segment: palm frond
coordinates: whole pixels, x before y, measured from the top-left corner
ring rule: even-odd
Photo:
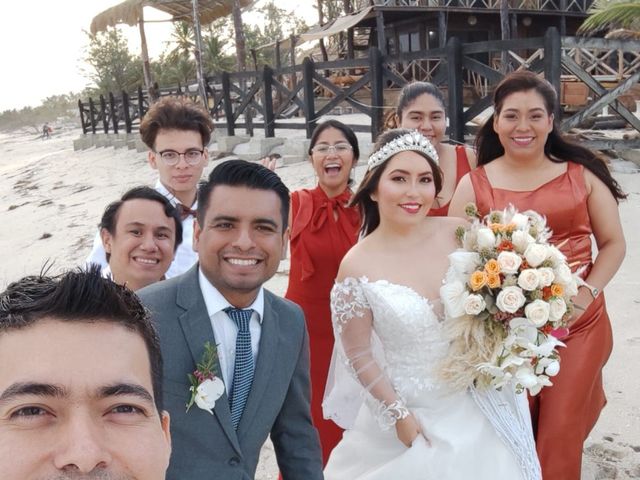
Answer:
[[[595,8],[591,9],[591,14],[585,21],[579,29],[577,33],[586,34],[594,33],[600,30],[622,28],[632,30],[640,30],[640,2],[636,1],[624,1],[600,5],[596,4]]]

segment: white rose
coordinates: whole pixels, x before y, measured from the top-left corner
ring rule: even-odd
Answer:
[[[542,244],[534,244],[529,245],[525,251],[524,255],[527,262],[531,267],[538,267],[547,257],[548,253],[548,249],[546,245]]]
[[[516,274],[522,262],[522,258],[514,252],[504,251],[498,255],[497,259],[498,265],[499,263],[501,273],[508,274]]]
[[[567,311],[567,306],[563,298],[554,298],[549,301],[550,308],[549,313],[550,319],[555,322],[561,320]]]
[[[548,303],[542,300],[537,299],[530,303],[525,307],[525,316],[537,327],[541,327],[545,325],[549,319],[550,307]]]
[[[533,291],[538,287],[539,283],[539,277],[538,273],[536,269],[524,269],[519,275],[517,283],[523,290],[529,291]]]
[[[554,281],[555,277],[554,273],[552,269],[548,267],[543,267],[538,269],[539,281],[539,286],[543,288],[543,287],[547,287],[551,285]]]
[[[506,287],[500,291],[496,299],[496,305],[502,312],[514,313],[525,304],[526,299],[521,289],[515,286],[509,286],[511,287]]]
[[[568,283],[564,285],[564,292],[565,296],[572,297],[573,297],[578,294],[578,284],[576,281],[575,276],[576,275],[572,276],[572,280]]]
[[[555,277],[557,282],[561,284],[566,285],[572,282],[573,280],[572,272],[566,263],[561,263],[556,267],[554,271]]]
[[[494,248],[496,240],[494,233],[488,228],[480,228],[477,232],[477,238],[476,238],[479,249],[486,248]]]
[[[548,259],[550,259],[553,264],[553,266],[556,266],[566,261],[566,256],[556,247],[552,245],[548,245]]]
[[[469,252],[460,250],[454,252],[449,255],[450,266],[459,274],[468,275],[475,271],[480,264],[480,257],[478,253],[474,252]]]
[[[560,370],[560,364],[557,360],[553,360],[546,366],[545,370],[545,374],[551,377],[552,377],[558,374]]]
[[[530,244],[534,243],[536,241],[527,231],[515,230],[512,235],[511,241],[518,252],[524,252]]]
[[[215,377],[212,379],[208,379],[204,381],[197,387],[195,397],[195,402],[198,407],[209,412],[209,413],[213,414],[213,410],[216,400],[224,393],[225,389],[223,381],[219,377]]]
[[[515,213],[509,222],[515,224],[517,229],[521,230],[525,229],[528,225],[529,221],[529,217],[520,213]]]
[[[465,314],[464,303],[469,293],[462,282],[458,281],[451,281],[453,282],[448,282],[440,288],[440,292],[441,300],[445,308],[446,313],[449,317],[454,318],[460,317]]]
[[[486,305],[484,299],[481,295],[475,294],[471,294],[464,300],[464,308],[465,312],[469,315],[477,315],[485,309]]]

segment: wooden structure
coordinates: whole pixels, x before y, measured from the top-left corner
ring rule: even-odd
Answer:
[[[309,137],[320,117],[346,105],[355,113],[365,113],[371,120],[370,125],[353,125],[355,130],[370,132],[374,140],[381,130],[386,97],[409,81],[397,71],[396,65],[427,62],[438,63],[428,79],[442,88],[447,95],[449,118],[449,137],[455,141],[464,141],[465,135],[470,133],[468,122],[491,105],[490,89],[505,75],[501,69],[478,60],[494,54],[506,54],[513,69],[527,69],[542,73],[560,93],[563,74],[575,76],[587,86],[595,100],[581,107],[571,116],[565,118],[557,111],[557,118],[563,118],[562,127],[565,131],[607,106],[640,133],[640,120],[618,99],[640,81],[640,41],[561,37],[555,28],[550,28],[543,37],[463,43],[456,37],[451,38],[445,47],[385,56],[376,46],[369,49],[368,57],[317,63],[307,57],[301,65],[276,69],[266,65],[261,71],[226,73],[208,80],[210,95],[209,107],[219,129],[225,129],[228,135],[234,135],[239,128],[251,135],[255,129],[263,129],[266,137],[274,137],[277,129],[305,129]],[[133,100],[126,93],[97,101],[79,102],[82,124],[84,133],[132,131],[146,110],[147,100],[140,89]],[[355,83],[342,87],[328,80],[327,73],[357,68],[362,73]],[[607,83],[598,79],[598,71],[608,71],[610,62],[623,67],[616,71],[616,81]],[[463,95],[465,84],[477,88],[477,97],[465,102]],[[597,148],[615,148],[615,140],[592,145]],[[624,148],[640,148],[640,140],[624,142]],[[333,96],[327,99],[318,98],[317,93],[322,90],[330,91]],[[304,117],[304,122],[293,121],[293,117]],[[175,89],[163,93],[186,93]],[[198,96],[194,88],[186,94]],[[615,63],[611,56],[615,51]],[[603,63],[593,59],[604,59]]]

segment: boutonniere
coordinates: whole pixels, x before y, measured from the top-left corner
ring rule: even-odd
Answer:
[[[213,409],[216,401],[224,393],[225,389],[223,381],[215,375],[215,368],[217,356],[216,347],[209,342],[205,342],[204,351],[201,361],[197,365],[197,369],[191,374],[187,374],[191,385],[190,389],[191,395],[190,399],[187,405],[187,413],[194,403],[200,408],[213,414]]]

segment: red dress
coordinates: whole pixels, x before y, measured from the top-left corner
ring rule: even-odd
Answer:
[[[571,327],[568,334],[561,338],[567,347],[560,348],[561,366],[560,373],[552,379],[554,386],[545,388],[537,396],[530,398],[530,404],[537,449],[544,480],[580,480],[583,443],[595,424],[606,401],[602,383],[602,370],[610,355],[613,343],[611,327],[602,292]],[[532,191],[522,192],[493,188],[490,184],[483,167],[477,168],[470,174],[480,215],[484,215],[493,209],[502,209],[511,203],[521,211],[531,209],[546,216],[548,224],[553,232],[551,243],[558,244],[565,242],[560,248],[574,270],[582,266],[587,266],[587,273],[592,264],[591,224],[587,207],[587,192],[582,165],[567,161],[567,171]]]
[[[342,429],[332,422],[323,418],[322,403],[334,342],[330,308],[330,295],[341,261],[349,249],[356,243],[360,226],[360,217],[356,208],[349,208],[345,206],[353,194],[348,190],[335,198],[329,198],[319,186],[312,190],[301,190],[293,192],[291,196],[292,219],[290,244],[291,260],[288,288],[285,297],[301,306],[304,311],[310,340],[310,366],[312,390],[311,410],[314,423],[319,432],[323,455],[323,460],[325,464],[332,450],[342,437]]]
[[[466,147],[463,145],[455,145],[456,157],[456,180],[455,185],[457,186],[463,176],[472,170],[471,169],[466,152]],[[430,216],[447,216],[450,203],[450,202],[442,206],[431,208],[427,215]]]

